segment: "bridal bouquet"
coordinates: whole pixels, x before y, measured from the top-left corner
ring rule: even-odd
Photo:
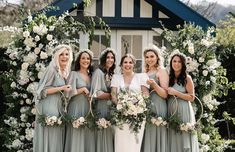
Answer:
[[[139,129],[140,129],[143,122],[146,118],[146,115],[148,110],[148,106],[147,106],[149,102],[148,97],[140,93],[138,93],[130,91],[121,90],[117,97],[117,104],[115,108],[114,107],[114,112],[112,113],[112,117],[113,123],[120,127],[121,128],[123,123],[128,123],[130,127],[130,129],[136,133],[138,133]]]

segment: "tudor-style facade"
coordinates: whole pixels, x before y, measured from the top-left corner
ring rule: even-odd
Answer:
[[[108,24],[111,29],[110,41],[109,43],[105,40],[105,36],[104,31],[96,30],[90,49],[94,52],[94,59],[97,60],[102,50],[103,50],[107,47],[111,47],[117,50],[117,61],[120,61],[121,56],[122,56],[126,53],[132,53],[137,59],[137,70],[142,72],[143,62],[143,50],[149,43],[153,43],[160,47],[167,44],[160,36],[162,29],[162,24],[167,28],[172,30],[176,30],[176,25],[182,25],[186,22],[190,22],[200,26],[205,29],[210,26],[215,26],[215,25],[184,4],[178,0],[91,0],[91,5],[85,8],[83,8],[82,0],[57,0],[51,5],[58,6],[60,10],[53,11],[46,13],[49,15],[59,15],[67,10],[73,15],[75,19],[79,19],[79,16],[83,15],[90,16],[96,16],[100,17]],[[80,49],[88,48],[88,35],[84,34],[80,34]],[[74,9],[73,5],[75,2],[78,6],[77,9]]]

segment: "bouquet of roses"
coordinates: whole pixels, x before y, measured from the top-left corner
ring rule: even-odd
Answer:
[[[146,116],[148,109],[149,98],[141,93],[132,92],[132,91],[121,90],[117,97],[117,103],[112,114],[112,123],[121,128],[123,123],[125,123],[129,124],[131,130],[135,132],[135,133],[139,133],[138,132],[146,118]]]

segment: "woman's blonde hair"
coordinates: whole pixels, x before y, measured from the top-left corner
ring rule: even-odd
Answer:
[[[51,63],[50,61],[50,66],[52,66],[56,68],[57,68],[59,73],[62,77],[67,78],[71,70],[71,66],[73,58],[72,48],[68,45],[63,44],[59,45],[56,48],[55,46],[54,53]],[[65,50],[68,50],[69,54],[69,58],[68,63],[66,66],[64,71],[62,71],[60,66],[59,63],[59,58],[60,54]]]

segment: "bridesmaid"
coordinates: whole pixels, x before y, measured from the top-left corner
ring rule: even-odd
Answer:
[[[87,49],[79,51],[77,58],[75,62],[75,71],[72,71],[70,76],[68,80],[68,84],[71,84],[72,88],[72,91],[70,95],[71,97],[68,107],[68,115],[71,117],[76,119],[77,121],[74,120],[72,123],[67,125],[66,131],[65,152],[95,152],[95,145],[94,132],[89,129],[83,125],[84,118],[85,118],[89,111],[89,104],[88,99],[91,82],[92,67],[91,62],[92,64],[92,58],[93,54],[90,50]]]
[[[145,65],[145,70],[149,77],[149,78],[146,83],[150,85],[150,89],[151,95],[150,93],[151,105],[151,110],[153,113],[153,119],[154,117],[156,121],[158,117],[162,117],[164,121],[167,117],[167,107],[166,100],[168,93],[167,95],[167,90],[169,81],[169,77],[167,71],[163,66],[163,59],[161,55],[160,50],[157,46],[153,45],[152,45],[147,48],[146,47],[144,51]],[[166,124],[160,122],[156,125],[155,123],[154,125],[154,119],[149,123],[151,124],[146,125],[145,131],[142,148],[142,152],[166,152],[167,144],[167,131]]]
[[[112,103],[111,100],[111,90],[110,86],[112,77],[116,66],[115,63],[116,60],[114,50],[110,48],[108,48],[102,52],[100,58],[99,62],[100,60],[99,68],[95,70],[92,77],[91,92],[91,94],[95,94],[96,99],[95,102],[95,111],[98,115],[98,118],[105,118],[107,121],[110,115],[110,107]],[[97,130],[96,135],[96,152],[112,152],[114,151],[114,147],[113,142],[114,138],[113,131],[110,125],[112,124],[105,124],[104,126]]]
[[[170,60],[170,73],[169,77],[170,77],[169,83],[168,94],[171,95],[168,101],[168,110],[169,116],[171,116],[173,112],[175,117],[176,116],[184,122],[182,123],[195,123],[195,118],[191,103],[192,102],[194,101],[195,96],[194,89],[194,85],[191,76],[186,73],[186,59],[185,55],[177,51],[173,55]],[[185,152],[183,151],[192,152],[199,152],[199,147],[198,142],[197,135],[185,131],[179,132],[174,131],[176,130],[170,129],[169,130],[169,152]],[[176,98],[178,103],[176,108],[174,102],[176,96]]]
[[[55,116],[58,118],[63,114],[63,110],[61,96],[61,91],[68,92],[71,90],[71,86],[66,84],[65,80],[66,80],[70,72],[70,68],[72,60],[72,50],[70,46],[66,45],[59,45],[55,48],[55,52],[52,60],[46,70],[38,85],[37,94],[34,99],[35,101],[37,112],[36,117],[37,121],[41,115],[51,116],[49,117]],[[63,126],[58,119],[52,119],[55,120],[54,124],[48,124],[43,125],[36,121],[35,130],[34,129],[33,150],[35,152],[63,152],[64,134],[64,130],[65,130]]]

